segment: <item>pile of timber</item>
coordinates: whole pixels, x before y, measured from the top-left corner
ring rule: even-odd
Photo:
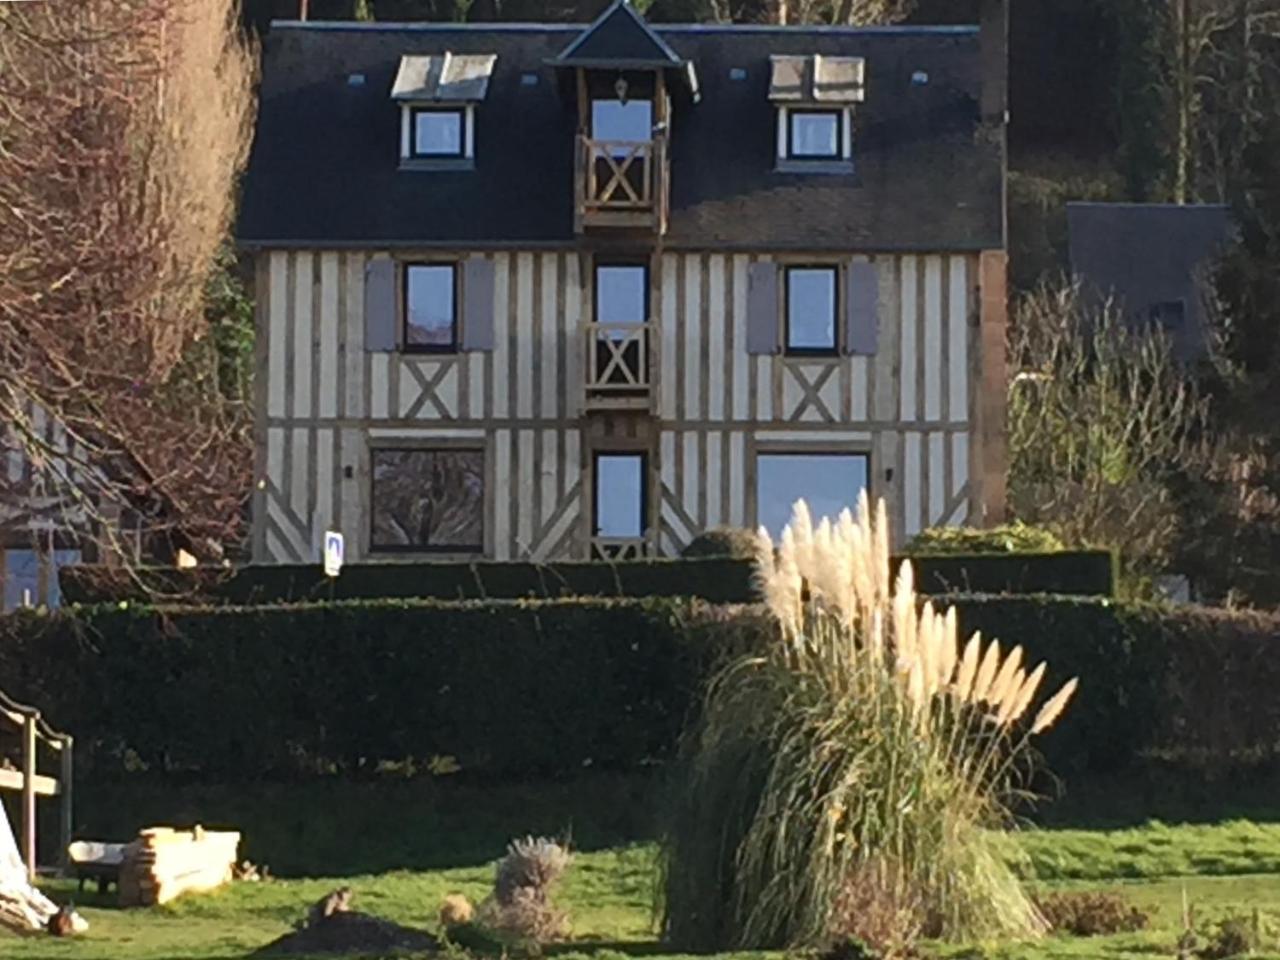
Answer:
[[[5,928],[18,932],[35,932],[45,930],[52,918],[58,914],[59,908],[26,880],[25,867],[18,872],[0,874],[0,928]],[[75,930],[87,929],[87,923],[77,917]]]
[[[191,831],[182,831],[167,827],[155,827],[142,830],[136,840],[126,846],[118,880],[119,904],[124,907],[164,904],[188,892],[208,891],[224,885],[232,879],[240,838],[239,832],[209,832],[197,826]]]

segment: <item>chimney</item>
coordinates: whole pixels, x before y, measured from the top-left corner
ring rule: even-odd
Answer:
[[[779,25],[787,25],[789,15],[788,4],[788,0],[775,0],[774,8],[775,22]]]
[[[1009,0],[980,0],[981,113],[983,122],[1003,128],[1008,122],[1008,51],[1009,27]]]

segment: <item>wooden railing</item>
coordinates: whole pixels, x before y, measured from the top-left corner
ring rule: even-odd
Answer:
[[[59,796],[61,801],[60,832],[60,855],[64,864],[72,830],[72,737],[52,729],[36,709],[18,703],[0,691],[0,719],[14,725],[21,731],[22,749],[22,770],[0,769],[0,789],[22,793],[20,848],[30,880],[36,877],[36,796]],[[37,750],[41,741],[60,755],[60,775],[57,779],[37,774]]]
[[[589,403],[604,406],[648,406],[651,384],[650,358],[653,324],[610,324],[588,323],[585,327],[586,375],[586,392]]]
[[[647,537],[611,537],[595,536],[591,542],[591,560],[627,560],[642,559],[649,554],[649,543]]]
[[[584,205],[587,209],[630,210],[648,210],[653,206],[655,158],[657,141],[604,141],[581,137],[582,157],[586,178]]]
[[[602,141],[580,136],[575,167],[575,189],[576,195],[575,228],[580,233],[586,230],[634,230],[664,234],[666,230],[669,189],[669,171],[665,135],[659,133],[650,141]]]

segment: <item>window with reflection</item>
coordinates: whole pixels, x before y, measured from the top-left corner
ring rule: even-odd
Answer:
[[[483,551],[484,455],[479,449],[375,449],[372,453],[372,549],[376,551],[404,551],[476,553]]]
[[[855,509],[860,492],[869,486],[869,457],[865,454],[834,452],[759,453],[756,459],[756,491],[757,523],[767,529],[772,537],[777,541],[790,518],[795,501],[805,500],[815,521],[824,516],[834,519],[844,508]]]
[[[787,156],[792,159],[839,159],[841,155],[841,111],[790,110],[788,120],[788,145]]]
[[[837,323],[838,271],[834,266],[791,267],[786,270],[786,350],[792,354],[834,354],[837,346]]]
[[[407,264],[404,269],[404,294],[405,316],[404,343],[407,350],[446,352],[455,350],[457,346],[457,264]]]
[[[609,539],[635,539],[643,536],[645,529],[645,454],[637,452],[597,453],[595,459],[595,501],[594,532],[597,537]]]
[[[465,149],[465,111],[460,109],[415,109],[412,113],[412,154],[416,157],[433,157],[437,158],[462,157]]]

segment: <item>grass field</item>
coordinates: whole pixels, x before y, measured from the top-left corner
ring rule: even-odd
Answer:
[[[1049,960],[1053,958],[1134,958],[1173,957],[1181,926],[1184,891],[1199,929],[1231,916],[1254,916],[1271,943],[1253,956],[1280,960],[1280,825],[1235,821],[1216,826],[1169,826],[1158,824],[1116,832],[1029,830],[1025,844],[1047,889],[1115,889],[1153,916],[1150,928],[1138,933],[1096,938],[1051,937],[1036,943],[929,945],[927,952],[941,957],[1004,960]],[[440,898],[457,891],[479,900],[489,888],[493,873],[489,864],[462,867],[236,885],[215,894],[190,898],[165,908],[124,912],[88,893],[79,904],[92,926],[88,936],[75,940],[0,938],[0,957],[11,960],[229,960],[241,958],[289,930],[309,904],[343,882],[355,890],[356,908],[410,925],[433,929]],[[562,904],[572,916],[573,941],[547,950],[562,959],[623,960],[627,957],[667,957],[655,937],[653,922],[653,847],[630,845],[579,854],[562,890]],[[56,899],[74,895],[74,886],[61,881],[49,885]]]

